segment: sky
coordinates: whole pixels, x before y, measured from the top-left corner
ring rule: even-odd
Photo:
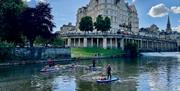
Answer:
[[[136,7],[138,12],[139,22],[139,27],[148,27],[153,24],[155,24],[162,30],[166,29],[168,14],[170,17],[171,25],[174,31],[179,31],[180,33],[180,0],[125,0],[130,4],[135,4]],[[55,31],[59,31],[61,26],[64,24],[69,24],[67,23],[72,22],[75,26],[76,20],[76,15],[78,8],[82,7],[89,3],[90,0],[23,0],[28,2],[28,5],[32,6],[36,4],[35,3],[39,1],[42,2],[48,2],[52,8],[52,13],[54,16],[54,20],[53,20],[56,26]]]

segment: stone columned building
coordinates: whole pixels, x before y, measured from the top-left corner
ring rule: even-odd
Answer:
[[[134,33],[135,34],[137,34],[139,30],[139,20],[137,12],[135,5],[127,5],[129,4],[124,2],[126,1],[122,0],[90,0],[89,4],[84,7],[79,8],[77,13],[77,17],[76,28],[79,32],[79,23],[82,17],[87,16],[91,16],[93,20],[93,22],[95,22],[98,15],[102,15],[104,17],[108,16],[111,20],[111,32],[116,33],[120,30],[121,31],[130,31]]]

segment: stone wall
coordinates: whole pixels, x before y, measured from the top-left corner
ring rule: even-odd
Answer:
[[[50,58],[61,59],[66,59],[71,58],[71,53],[70,48],[39,48],[33,47],[35,48],[0,48],[0,56],[4,56],[5,58],[3,59],[12,60],[38,60]]]

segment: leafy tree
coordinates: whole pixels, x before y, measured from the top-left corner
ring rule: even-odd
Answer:
[[[97,28],[97,31],[102,31],[104,27],[104,21],[102,15],[100,15],[96,18],[96,22],[94,24],[96,30]]]
[[[6,41],[0,41],[0,48],[9,47],[15,47],[14,43],[10,43]]]
[[[81,20],[79,24],[79,29],[82,31],[86,31],[84,32],[89,31],[93,31],[93,22],[91,17],[90,16],[86,16],[82,18],[81,19]]]
[[[60,43],[58,43],[59,40],[58,40],[58,34],[57,33],[51,34],[51,37],[47,39],[44,38],[40,36],[36,38],[35,42],[34,43],[38,45],[41,45],[41,46],[46,46],[47,48],[48,44],[54,45],[53,46],[55,45],[58,46],[58,44],[60,44]],[[60,45],[59,46],[60,46]]]
[[[39,36],[38,38],[37,36],[34,42],[35,45],[39,45],[44,46],[47,42],[48,41],[43,38]]]
[[[105,17],[104,22],[104,29],[102,30],[106,31],[110,30],[111,26],[111,21],[109,17]]]
[[[51,45],[55,47],[64,46],[64,40],[60,38],[55,38],[51,44],[53,44]]]
[[[21,29],[23,32],[23,34],[27,39],[30,43],[31,48],[33,45],[33,43],[36,38],[39,34],[39,31],[37,29],[37,17],[35,16],[36,10],[37,9],[33,8],[27,7],[23,12],[20,17],[20,24],[18,25],[22,26]]]
[[[17,24],[18,20],[17,16],[21,15],[20,14],[26,6],[25,5],[22,1],[23,0],[0,0],[0,26],[1,24],[0,29],[0,33],[1,31],[0,36],[1,40],[9,42],[13,42],[17,44],[22,42],[21,33],[20,29],[19,31],[18,22]]]
[[[100,31],[104,32],[110,30],[111,26],[111,22],[109,17],[105,17],[105,19],[103,19],[102,15],[100,15],[96,18],[96,22],[94,24],[96,30],[97,28],[97,31]]]
[[[43,3],[39,3],[35,8],[27,7],[23,12],[20,17],[21,26],[22,26],[21,30],[22,30],[24,35],[27,39],[28,41],[29,39],[30,47],[33,47],[33,44],[37,36],[38,38],[39,36],[45,39],[48,39],[52,37],[53,26],[54,28],[55,26],[53,22],[52,23],[53,17],[51,14],[51,7],[50,9],[49,4]]]
[[[53,15],[51,13],[51,9],[49,5],[50,4],[43,3],[39,3],[36,7],[37,11],[36,14],[37,12],[37,17],[39,21],[36,23],[38,24],[37,29],[41,31],[39,31],[40,35],[41,37],[42,35],[42,38],[46,39],[50,39],[54,36],[56,36],[52,34],[53,29],[55,26],[53,22],[52,23],[53,17]]]

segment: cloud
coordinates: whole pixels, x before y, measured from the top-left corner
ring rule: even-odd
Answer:
[[[133,4],[136,0],[132,0]]]
[[[171,7],[171,12],[178,14],[180,14],[180,6],[175,6]]]
[[[46,2],[46,0],[35,0],[38,2]]]
[[[30,2],[32,0],[21,0],[24,2]]]
[[[37,2],[46,2],[46,0],[34,0]],[[33,0],[23,0],[21,1],[27,2],[31,2]]]
[[[173,27],[173,30],[176,31],[180,32],[180,25],[179,25],[175,27]]]
[[[162,3],[159,4],[151,7],[151,8],[148,13],[149,16],[154,17],[164,17],[162,16],[168,15],[169,9]]]

